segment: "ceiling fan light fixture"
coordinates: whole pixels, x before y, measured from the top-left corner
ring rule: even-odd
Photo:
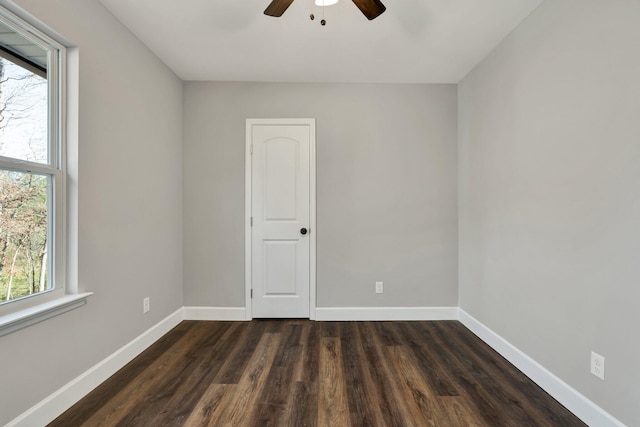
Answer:
[[[330,6],[335,4],[339,1],[337,0],[315,0],[315,5],[320,6]]]

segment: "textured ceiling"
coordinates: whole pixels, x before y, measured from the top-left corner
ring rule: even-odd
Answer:
[[[368,21],[350,0],[340,0],[338,4],[324,9],[327,25],[322,27],[318,19],[311,21],[308,16],[312,12],[321,19],[323,11],[310,0],[296,0],[280,19],[262,15],[270,0],[99,0],[109,10],[184,80],[305,82],[447,83],[457,83],[509,33],[540,4],[543,0],[383,0],[388,10],[374,21]]]

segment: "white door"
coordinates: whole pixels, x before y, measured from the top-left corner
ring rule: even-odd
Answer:
[[[316,233],[311,227],[311,175],[312,143],[315,136],[314,120],[258,120],[248,119],[247,124],[247,137],[250,142],[251,162],[251,261],[252,317],[310,318],[310,279],[311,233]]]

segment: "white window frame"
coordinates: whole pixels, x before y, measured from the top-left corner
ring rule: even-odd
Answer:
[[[86,304],[86,298],[92,293],[79,293],[77,284],[67,280],[67,261],[66,256],[68,248],[67,235],[67,194],[66,105],[67,51],[63,45],[5,8],[0,6],[0,21],[20,34],[26,39],[48,52],[47,80],[48,84],[48,140],[49,160],[48,164],[25,161],[0,156],[0,165],[4,169],[46,175],[52,178],[52,199],[49,203],[49,210],[48,238],[52,243],[50,247],[52,252],[48,258],[50,277],[52,284],[51,289],[4,303],[0,307],[0,336],[10,333]]]

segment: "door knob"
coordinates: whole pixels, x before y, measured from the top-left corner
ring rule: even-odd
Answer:
[[[306,235],[308,231],[307,228],[301,228],[300,232],[302,235]]]

